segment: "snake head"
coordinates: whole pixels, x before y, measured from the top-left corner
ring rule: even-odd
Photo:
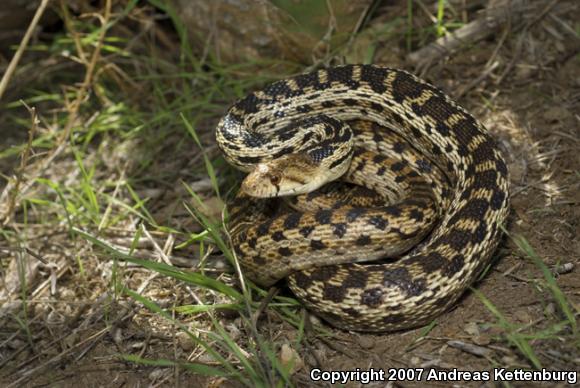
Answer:
[[[321,170],[322,168],[309,156],[303,153],[289,154],[267,162],[258,164],[253,171],[248,174],[242,183],[241,188],[245,193],[253,197],[264,198],[303,194],[316,190],[324,184],[336,178]]]

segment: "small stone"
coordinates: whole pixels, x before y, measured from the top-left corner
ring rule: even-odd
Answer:
[[[371,349],[375,346],[376,342],[376,339],[373,338],[368,336],[363,336],[358,338],[359,345],[364,349]]]
[[[471,338],[476,345],[483,346],[489,345],[491,342],[491,337],[485,334],[480,334],[482,335],[477,335]]]
[[[531,316],[530,315],[527,311],[523,310],[519,310],[515,312],[514,317],[516,320],[522,323],[526,324],[531,322],[532,320]]]
[[[549,302],[544,311],[544,314],[549,317],[554,316],[556,312],[556,307],[554,303],[553,302]]]
[[[320,318],[319,318],[313,314],[308,314],[308,318],[313,326],[317,326],[322,324]]]
[[[202,353],[198,358],[198,362],[202,363],[206,363],[208,364],[213,363],[216,361],[213,356],[208,353]]]
[[[470,335],[473,336],[477,336],[480,334],[480,330],[478,324],[474,322],[470,322],[464,326],[464,331]]]
[[[115,344],[119,345],[120,346],[122,344],[123,340],[123,335],[121,327],[115,326],[111,329],[111,335]]]
[[[558,275],[565,274],[571,272],[574,268],[574,263],[570,262],[562,264],[561,264],[554,267],[553,270],[554,274]]]
[[[224,202],[220,198],[216,197],[211,197],[203,200],[203,202],[201,206],[195,202],[194,204],[203,214],[212,219],[220,219],[224,206]]]
[[[66,289],[62,289],[60,293],[60,296],[62,300],[75,300],[76,298],[74,291],[64,288]]]
[[[287,344],[283,344],[280,351],[279,358],[282,364],[286,367],[290,369],[289,372],[291,375],[298,371],[304,366],[304,362],[298,353],[292,348]]]
[[[555,106],[546,110],[543,115],[544,119],[549,122],[554,122],[563,121],[571,117],[571,112],[566,109],[560,106]]]
[[[501,358],[502,364],[502,366],[504,366],[508,367],[514,365],[518,365],[518,360],[511,356],[504,356]]]
[[[237,341],[241,336],[242,334],[238,325],[234,324],[229,324],[231,325],[227,325],[227,329],[233,341]]]
[[[48,314],[46,318],[47,323],[51,325],[62,325],[64,322],[64,318],[60,313],[55,310],[51,310]]]
[[[73,333],[69,335],[65,338],[63,342],[68,349],[72,348],[79,340],[79,335],[77,332],[73,332]]]
[[[14,340],[8,342],[8,344],[7,344],[9,348],[14,350],[19,349],[22,347],[26,345],[26,343],[22,340],[18,339],[14,339]]]
[[[155,369],[148,375],[149,379],[153,381],[157,381],[163,377],[165,373],[165,370],[163,369]]]
[[[194,343],[193,341],[187,333],[183,332],[179,332],[176,334],[176,338],[179,345],[185,352],[189,352],[193,350],[194,348]]]

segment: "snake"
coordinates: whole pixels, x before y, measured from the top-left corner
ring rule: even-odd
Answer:
[[[380,332],[410,329],[428,324],[450,308],[490,265],[509,212],[508,169],[497,143],[480,122],[438,88],[406,71],[378,65],[341,65],[317,70],[274,82],[241,98],[229,108],[216,126],[216,143],[228,163],[247,174],[235,199],[228,205],[229,215],[228,228],[233,248],[245,276],[265,287],[285,279],[290,289],[305,306],[330,324],[345,330]],[[345,197],[348,187],[339,195],[315,194],[345,177],[347,186],[359,183],[378,194],[367,204],[360,194],[354,202]],[[295,196],[304,198],[325,196],[331,207],[297,210],[280,205],[280,197]],[[393,182],[400,185],[388,189]]]

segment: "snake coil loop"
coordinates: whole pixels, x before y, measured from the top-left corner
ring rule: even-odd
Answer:
[[[501,238],[501,229],[509,210],[507,167],[494,141],[480,123],[437,88],[404,71],[373,65],[346,65],[316,71],[273,83],[235,103],[218,125],[215,138],[227,161],[237,168],[250,173],[237,197],[230,205],[230,228],[235,251],[245,273],[260,284],[269,284],[287,276],[290,288],[310,309],[338,327],[364,331],[398,330],[426,324],[453,304],[486,266]],[[340,202],[330,208],[311,211],[282,211],[269,199],[250,198],[247,194],[266,197],[308,192],[344,173],[347,178],[387,192],[381,181],[390,176],[412,195],[396,204],[368,207]],[[423,239],[429,228],[424,225],[435,225],[425,240],[412,251],[403,243],[403,256],[385,263],[363,264],[353,263],[401,255],[401,248],[393,253],[390,243]],[[357,178],[357,171],[370,170],[372,174]],[[404,188],[422,178],[419,188]],[[438,207],[432,205],[433,200],[442,202]],[[354,149],[346,145],[353,141]]]

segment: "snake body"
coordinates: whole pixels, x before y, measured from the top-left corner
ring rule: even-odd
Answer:
[[[403,138],[409,146],[389,147],[402,155],[411,146],[422,156],[386,162],[382,167],[407,178],[433,171],[435,175],[428,177],[433,195],[409,192],[414,196],[395,204],[369,208],[357,205],[341,205],[314,211],[280,211],[271,200],[254,199],[241,192],[230,206],[230,231],[235,251],[246,274],[265,286],[285,277],[297,297],[312,310],[335,326],[359,331],[391,331],[419,326],[427,323],[451,306],[487,265],[501,238],[501,227],[508,214],[509,204],[507,167],[494,141],[480,123],[437,88],[404,71],[372,65],[346,65],[316,71],[276,82],[237,101],[217,125],[216,136],[218,145],[230,163],[246,172],[281,158],[284,163],[297,159],[287,155],[300,153],[298,160],[331,160],[330,166],[348,175],[353,168],[349,161],[363,155],[354,169],[364,163],[364,158],[372,158],[375,166],[386,160],[385,156],[373,157],[364,152],[386,150],[389,130]],[[440,213],[440,218],[424,242],[410,252],[405,244],[394,252],[390,247],[393,237],[419,239],[425,235],[425,219],[431,219]],[[373,123],[373,131],[346,131],[349,121],[359,119]],[[374,260],[387,256],[398,259],[361,265],[355,262]],[[429,205],[432,198],[442,202],[437,210]],[[314,127],[316,135],[308,135],[308,127]],[[421,224],[421,228],[413,229],[413,223]],[[353,143],[355,148],[346,147],[345,143]]]

